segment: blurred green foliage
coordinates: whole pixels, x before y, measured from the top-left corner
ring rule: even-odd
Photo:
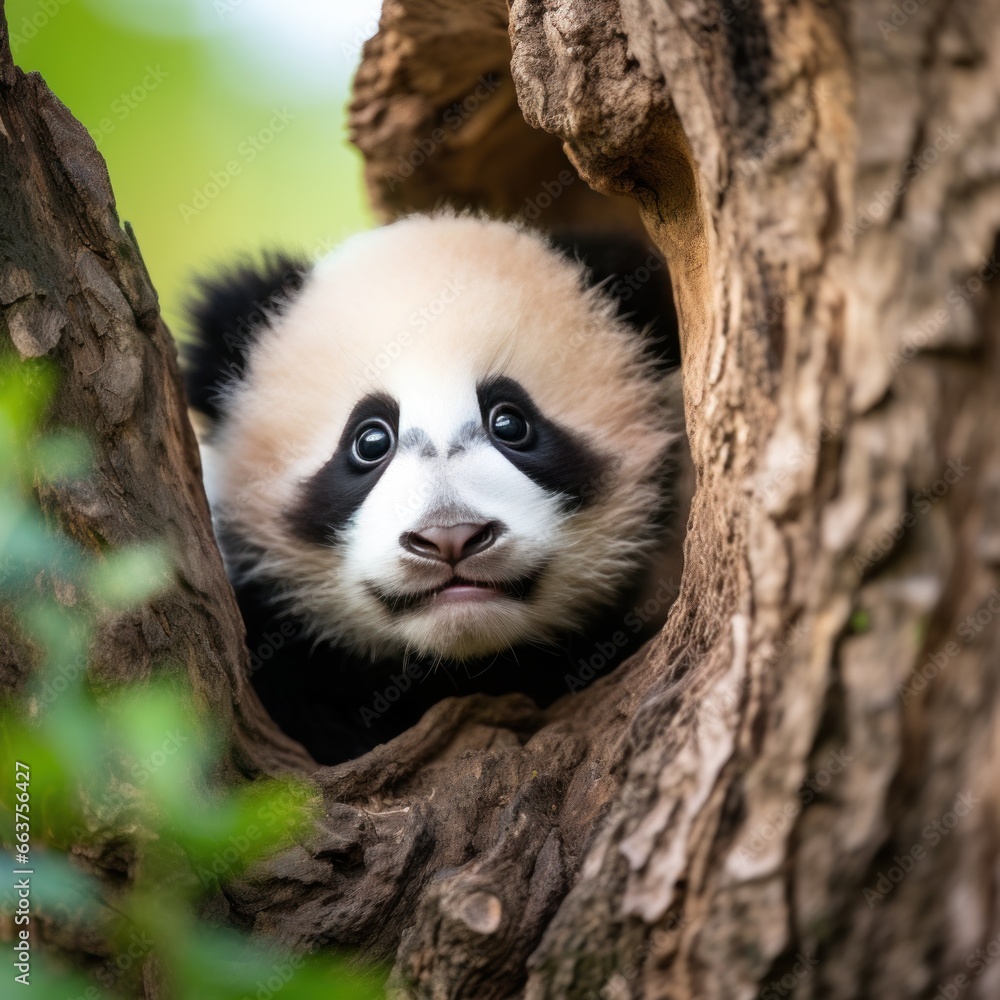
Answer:
[[[375,975],[349,973],[344,960],[328,956],[305,959],[272,952],[231,929],[197,918],[199,904],[216,896],[221,885],[309,829],[319,803],[308,785],[263,780],[234,791],[219,789],[212,780],[221,737],[179,676],[153,684],[95,693],[85,669],[96,622],[146,601],[172,582],[164,550],[151,544],[96,555],[49,527],[35,500],[38,488],[88,475],[87,448],[76,436],[41,431],[56,377],[46,363],[0,360],[0,602],[5,629],[15,621],[39,657],[25,694],[0,712],[0,842],[11,851],[1,852],[3,908],[19,919],[6,927],[29,932],[31,996],[47,1000],[134,996],[152,968],[170,996],[185,1000],[266,1000],[280,991],[283,1000],[379,996]],[[42,945],[41,922],[63,928],[55,936],[86,942],[95,958],[87,970],[73,970]],[[109,854],[114,867],[129,875],[108,896],[81,860],[68,861],[70,846]],[[28,900],[14,889],[21,870],[30,870]],[[14,993],[9,943],[3,995]]]
[[[8,0],[6,8],[15,62],[25,70],[39,70],[52,90],[90,131],[107,163],[121,219],[132,222],[166,319],[174,333],[183,336],[182,309],[193,275],[266,246],[302,250],[313,255],[338,244],[346,235],[372,224],[363,193],[360,155],[346,142],[346,105],[350,68],[360,49],[360,36],[347,45],[330,42],[330,60],[342,70],[343,90],[332,92],[328,80],[311,92],[307,81],[294,87],[267,80],[254,64],[253,52],[228,43],[253,14],[251,0],[206,0],[199,4],[204,31],[183,31],[184,17],[191,18],[188,4],[134,0],[135,8],[162,8],[162,20],[176,23],[176,30],[153,33],[134,26],[140,18],[115,15],[116,6],[105,0]]]
[[[375,997],[377,976],[348,974],[344,959],[277,955],[233,930],[198,919],[198,908],[226,882],[305,831],[315,815],[316,798],[308,786],[264,781],[229,793],[212,785],[221,736],[180,678],[96,696],[85,671],[96,621],[143,602],[172,581],[169,560],[156,543],[94,555],[47,525],[35,499],[40,486],[89,475],[88,443],[76,432],[42,431],[56,376],[51,366],[0,359],[0,626],[15,624],[40,658],[25,696],[0,713],[0,843],[16,845],[19,762],[29,767],[31,995],[47,1000],[133,996],[151,968],[174,997],[227,999]],[[317,255],[371,222],[363,197],[360,158],[345,139],[346,63],[357,56],[357,40],[331,56],[345,62],[342,90],[240,85],[257,74],[245,50],[226,53],[227,37],[249,13],[240,0],[201,4],[202,32],[182,27],[197,5],[137,0],[134,8],[155,8],[168,30],[155,31],[112,0],[7,0],[6,12],[16,64],[37,71],[90,132],[107,163],[121,219],[132,221],[170,329],[183,336],[182,311],[193,275],[261,247],[278,246]],[[73,970],[41,945],[40,920],[89,942],[95,957],[87,970]],[[110,901],[79,856],[71,864],[68,848],[108,850],[128,874]],[[5,911],[19,912],[11,876],[0,891]],[[0,860],[8,872],[25,867],[4,851]],[[4,996],[16,971],[8,960]]]

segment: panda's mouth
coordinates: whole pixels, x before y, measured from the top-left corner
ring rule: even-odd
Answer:
[[[453,576],[442,585],[412,594],[391,594],[373,586],[369,587],[370,591],[392,614],[403,614],[410,611],[431,606],[464,604],[469,603],[486,603],[503,598],[521,601],[528,601],[541,573],[534,573],[510,580],[474,580],[459,576]]]

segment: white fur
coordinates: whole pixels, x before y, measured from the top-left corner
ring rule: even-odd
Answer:
[[[600,293],[583,289],[582,268],[550,249],[541,237],[508,224],[467,216],[416,216],[353,238],[316,266],[291,309],[263,337],[250,359],[246,379],[229,389],[228,415],[214,444],[212,479],[215,511],[263,559],[234,557],[237,570],[277,582],[292,608],[313,625],[316,635],[374,655],[413,652],[457,659],[488,653],[521,642],[547,640],[557,631],[581,622],[590,610],[613,601],[622,584],[650,554],[653,517],[661,499],[652,478],[678,434],[676,405],[642,360],[640,337],[613,317],[614,308]],[[517,379],[548,418],[580,436],[607,458],[609,473],[593,487],[594,501],[571,514],[485,441],[447,458],[449,444],[468,421],[482,422],[475,387],[484,378],[498,373]],[[334,546],[310,545],[292,535],[286,519],[302,485],[332,456],[354,403],[370,391],[384,392],[400,402],[400,438],[412,427],[429,434],[438,456],[422,458],[417,450],[398,453]],[[427,607],[396,617],[368,592],[367,584],[389,593],[411,594],[441,585],[451,572],[405,553],[399,536],[433,522],[436,510],[457,505],[480,522],[501,521],[510,529],[490,549],[465,561],[458,571],[475,579],[510,580],[545,566],[532,599]]]

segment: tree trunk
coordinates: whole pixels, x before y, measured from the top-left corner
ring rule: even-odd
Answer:
[[[0,172],[14,199],[1,206],[0,301],[4,326],[21,355],[52,354],[66,376],[56,418],[92,432],[99,458],[93,489],[42,498],[59,523],[92,546],[167,533],[178,555],[177,587],[101,633],[100,671],[136,681],[168,661],[181,662],[233,732],[230,776],[311,771],[328,804],[315,836],[226,891],[231,912],[261,933],[302,948],[345,942],[394,959],[393,986],[400,996],[475,998],[933,997],[1000,996],[1000,688],[1000,391],[998,247],[1000,216],[1000,2],[914,0],[879,11],[856,1],[772,5],[755,0],[547,0],[426,0],[386,0],[379,34],[367,45],[351,113],[373,200],[385,217],[448,200],[548,226],[644,227],[670,264],[683,334],[685,404],[696,482],[679,597],[660,636],[611,676],[541,712],[520,696],[443,701],[411,731],[353,763],[318,769],[265,718],[245,679],[237,613],[213,545],[170,343],[132,235],[119,228],[104,166],[87,134],[36,78],[20,75],[0,39]],[[14,689],[28,667],[13,639],[0,633],[0,678]]]

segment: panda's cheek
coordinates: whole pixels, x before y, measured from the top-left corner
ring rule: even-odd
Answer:
[[[453,485],[466,506],[481,512],[485,520],[496,520],[505,524],[509,530],[512,541],[529,549],[547,544],[562,521],[559,501],[534,482],[492,447],[485,447],[469,457],[462,467],[456,468]]]
[[[350,524],[342,535],[343,558],[343,570],[346,576],[355,581],[381,579],[393,573],[397,564],[398,536],[384,518],[378,516],[378,505],[372,504],[368,510],[359,512],[359,516]]]
[[[409,519],[414,516],[412,495],[407,499],[405,470],[390,467],[342,532],[340,542],[344,556],[344,571],[353,580],[389,579],[398,571],[400,547],[399,538],[409,527]]]
[[[559,499],[550,495],[516,469],[508,465],[491,496],[496,517],[504,522],[509,533],[510,558],[531,568],[549,560],[561,544],[565,520]]]

